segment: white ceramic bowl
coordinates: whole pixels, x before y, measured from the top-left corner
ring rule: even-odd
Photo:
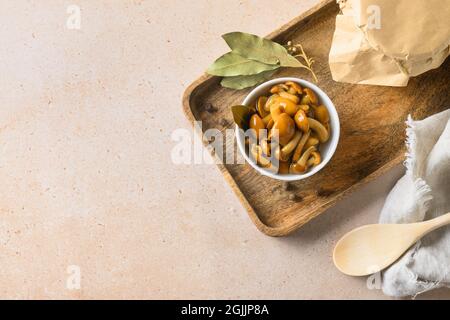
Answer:
[[[292,81],[297,83],[304,87],[311,88],[316,94],[321,105],[322,103],[328,110],[330,118],[331,133],[330,138],[326,143],[320,145],[319,149],[322,157],[322,161],[318,166],[314,167],[303,174],[288,174],[283,175],[274,173],[264,168],[258,166],[245,152],[245,136],[236,124],[236,135],[238,148],[245,159],[252,167],[260,173],[271,178],[284,181],[295,181],[307,178],[315,174],[325,167],[334,154],[338,144],[340,133],[340,128],[339,117],[334,105],[328,96],[317,86],[305,80],[297,78],[277,78],[264,83],[255,88],[244,100],[243,105],[253,105],[260,96],[268,94],[271,87],[277,84],[284,83],[288,81]]]

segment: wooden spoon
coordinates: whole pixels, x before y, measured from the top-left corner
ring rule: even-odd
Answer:
[[[364,276],[378,272],[389,266],[402,256],[403,253],[421,238],[430,232],[443,226],[450,224],[450,212],[434,219],[418,223],[404,224],[376,224],[363,226],[353,230],[342,237],[338,242],[334,250],[333,255],[334,264],[339,270],[345,274],[353,276]]]

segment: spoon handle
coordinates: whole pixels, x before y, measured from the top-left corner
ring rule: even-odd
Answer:
[[[427,233],[437,229],[446,225],[450,224],[450,212],[446,214],[445,214],[431,220],[425,221],[424,224],[425,225],[427,230],[426,231]]]

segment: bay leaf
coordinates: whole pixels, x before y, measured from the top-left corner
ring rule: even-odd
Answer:
[[[275,42],[252,34],[240,32],[234,32],[225,34],[222,36],[233,52],[248,59],[255,60],[268,64],[279,64],[285,67],[301,67],[304,65],[294,57],[288,53],[285,47]]]
[[[257,61],[248,59],[241,56],[235,53],[231,52],[224,55],[219,58],[208,68],[207,73],[217,76],[224,76],[226,77],[230,76],[251,75],[258,74],[264,71],[272,70],[276,69],[280,67],[279,65],[271,65],[267,64]]]
[[[277,70],[267,71],[255,75],[243,76],[226,77],[222,79],[221,84],[222,86],[227,88],[239,90],[254,86],[264,82],[270,79],[270,78]]]
[[[231,106],[232,115],[233,113],[233,118],[235,122],[241,129],[246,130],[249,128],[249,123],[250,117],[257,111],[253,108],[248,106],[242,105]]]

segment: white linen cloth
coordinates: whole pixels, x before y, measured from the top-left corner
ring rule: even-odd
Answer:
[[[405,163],[407,173],[397,183],[387,198],[379,219],[380,223],[411,223],[431,219],[446,213],[450,212],[450,109],[447,110],[421,121],[414,121],[409,117],[407,123],[407,145],[408,151]],[[396,297],[413,296],[435,288],[445,286],[450,287],[450,227],[446,226],[433,232],[425,237],[414,246],[398,261],[383,273],[382,291],[387,295]]]

